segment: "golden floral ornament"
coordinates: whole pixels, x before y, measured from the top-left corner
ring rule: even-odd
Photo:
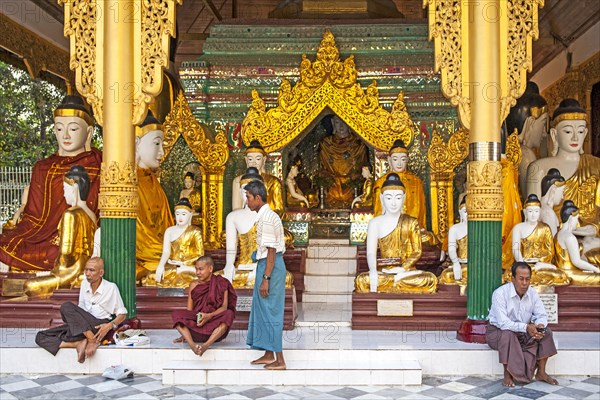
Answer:
[[[357,82],[357,73],[353,55],[341,62],[332,32],[326,30],[318,50],[316,61],[311,62],[304,54],[300,65],[300,79],[294,86],[287,80],[283,78],[279,91],[277,107],[267,110],[265,103],[256,90],[252,90],[252,102],[246,117],[242,123],[242,136],[245,144],[249,145],[252,140],[258,139],[268,153],[281,149],[301,134],[326,108],[330,109],[364,140],[377,149],[387,151],[396,139],[402,139],[408,146],[415,134],[414,125],[406,109],[403,92],[400,93],[390,113],[380,106],[376,80],[364,90]]]
[[[514,168],[518,169],[522,158],[522,153],[521,146],[519,142],[518,132],[516,128],[513,133],[508,136],[506,140],[506,148],[505,155],[506,153],[506,158],[514,167]]]
[[[459,128],[449,139],[446,144],[440,134],[434,129],[430,146],[427,155],[430,167],[433,172],[453,172],[464,160],[468,154],[468,146],[469,134],[467,129]]]
[[[502,169],[500,161],[470,161],[467,166],[467,207],[469,220],[492,221],[501,221],[504,207],[504,201],[501,184],[502,175],[501,174]]]
[[[128,161],[121,165],[117,161],[113,161],[109,166],[104,161],[101,165],[99,201],[100,216],[106,218],[136,218],[139,205],[139,198],[137,192],[137,188],[138,182],[135,164]]]

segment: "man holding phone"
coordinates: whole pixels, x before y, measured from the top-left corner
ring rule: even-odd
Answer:
[[[511,281],[495,290],[492,297],[492,304],[488,319],[489,323],[486,335],[488,345],[499,352],[499,361],[504,365],[504,373],[503,386],[514,387],[516,381],[524,383],[530,383],[535,375],[535,379],[554,385],[558,384],[557,380],[546,373],[546,364],[549,357],[557,353],[551,332],[547,325],[547,313],[536,291],[530,287],[531,268],[526,262],[515,262],[511,269],[512,277]]]

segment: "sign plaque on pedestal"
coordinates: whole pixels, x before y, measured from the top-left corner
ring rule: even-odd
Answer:
[[[250,296],[238,296],[237,298],[236,307],[236,311],[241,312],[250,312],[252,304],[252,297]]]
[[[544,306],[548,316],[548,324],[558,324],[558,294],[543,293],[545,294],[538,294]]]
[[[377,300],[377,316],[413,316],[413,300]]]

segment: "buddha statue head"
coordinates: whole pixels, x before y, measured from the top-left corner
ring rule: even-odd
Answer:
[[[409,161],[408,150],[404,143],[402,139],[396,139],[393,144],[389,151],[388,160],[389,165],[392,172],[403,172],[407,170],[408,163]]]
[[[240,180],[240,194],[242,198],[242,203],[245,207],[246,203],[246,198],[245,185],[254,180],[258,180],[262,182],[264,181],[262,176],[260,175],[259,170],[255,167],[248,167],[245,172],[242,176]]]
[[[560,152],[582,154],[584,141],[588,131],[587,124],[588,118],[586,113],[577,100],[573,99],[564,99],[559,106],[554,112],[551,125],[550,134],[553,145],[552,155],[555,156]]]
[[[369,163],[367,163],[362,166],[361,173],[362,177],[366,179],[371,179],[373,175],[373,168],[371,164]]]
[[[548,130],[549,117],[546,100],[540,95],[538,86],[534,82],[528,81],[525,92],[511,109],[505,121],[508,134],[512,134],[515,129],[519,132],[519,141],[525,146],[531,148],[539,148],[544,137]]]
[[[136,162],[141,169],[157,169],[160,165],[161,160],[164,155],[163,142],[164,139],[163,128],[159,122],[153,115],[151,111],[149,111],[144,121],[135,129],[136,139]]]
[[[536,194],[529,194],[523,206],[524,217],[526,222],[536,223],[539,221],[541,208],[541,202]]]
[[[348,126],[339,116],[335,115],[331,118],[331,120],[333,131],[332,133],[338,138],[341,139],[348,137],[350,134],[350,130]]]
[[[89,193],[90,185],[90,179],[88,174],[84,167],[80,165],[75,165],[66,173],[63,179],[63,187],[66,203],[70,206],[74,206],[78,204],[78,200],[86,201]]]
[[[546,198],[551,205],[559,204],[563,197],[564,192],[565,188],[565,179],[561,175],[559,170],[555,168],[551,168],[546,175],[542,180],[542,199]]]
[[[192,189],[194,186],[195,182],[195,178],[194,173],[190,172],[187,172],[184,177],[184,185],[185,189]]]
[[[252,140],[250,144],[245,151],[245,160],[247,168],[252,167],[256,168],[260,173],[265,173],[265,166],[267,158],[267,154],[266,152],[258,140]]]
[[[193,214],[193,209],[189,199],[184,197],[180,199],[177,203],[174,208],[175,219],[177,226],[187,226],[191,225]]]
[[[58,144],[58,156],[75,156],[83,152],[91,150],[91,142],[94,126],[94,120],[89,110],[81,97],[73,95],[68,95],[63,99],[61,103],[54,112],[54,131]]]
[[[395,173],[390,173],[386,179],[382,186],[380,197],[384,213],[393,215],[402,213],[405,200],[405,188],[399,176]]]
[[[579,222],[579,208],[575,205],[573,201],[569,200],[565,200],[561,208],[560,213],[561,222],[565,225],[571,230],[575,229]]]

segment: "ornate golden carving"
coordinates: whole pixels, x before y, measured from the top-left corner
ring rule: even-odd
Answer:
[[[121,165],[114,160],[109,166],[104,161],[101,166],[99,202],[100,216],[103,218],[136,218],[139,205],[139,198],[137,192],[138,181],[135,166],[132,162],[127,162]]]
[[[138,89],[134,94],[133,124],[139,124],[144,120],[149,105],[162,89],[163,69],[168,67],[169,61],[169,42],[171,37],[175,37],[175,10],[176,4],[181,5],[183,0],[142,0],[141,5],[141,18],[134,17],[135,32],[140,34],[133,35],[140,43],[134,43],[134,49],[141,49],[134,53],[134,81]]]
[[[467,208],[469,215],[469,220],[492,221],[501,221],[503,212],[504,201],[501,184],[502,175],[501,174],[502,167],[500,161],[470,161],[467,166],[467,172],[468,176],[467,185]]]
[[[444,244],[444,250],[447,244],[446,239],[449,228],[453,224],[454,208],[453,185],[454,171],[464,160],[468,154],[468,143],[469,135],[466,129],[460,127],[450,138],[446,144],[440,134],[434,129],[430,147],[428,151],[428,159],[431,170],[431,199],[432,209],[431,213],[432,219],[432,230]]]
[[[468,87],[473,81],[469,67],[470,52],[474,50],[469,48],[469,22],[474,8],[470,3],[459,0],[423,0],[423,6],[429,8],[429,39],[434,40],[435,52],[435,70],[440,72],[442,92],[457,108],[461,122],[468,130],[470,126],[471,100]],[[493,10],[490,6],[490,18],[496,18],[500,31],[500,83],[499,88],[500,104],[500,119],[504,120],[518,97],[523,94],[526,84],[526,72],[531,70],[531,47],[532,39],[538,39],[538,7],[543,7],[545,0],[504,0],[494,3],[500,5],[500,10]]]
[[[68,52],[21,26],[3,14],[0,14],[0,47],[1,47],[16,55],[22,59],[31,77],[35,79],[39,77],[39,73],[44,70],[65,80],[68,87],[74,82],[74,75],[69,66],[69,56]]]
[[[179,92],[172,109],[165,119],[163,126],[165,138],[164,143],[165,158],[181,134],[199,162],[201,171],[204,176],[202,187],[203,199],[202,204],[203,238],[206,249],[215,249],[221,247],[220,235],[223,219],[222,205],[224,201],[223,196],[223,175],[229,154],[225,132],[218,132],[213,143],[207,136],[208,132],[194,117],[182,92]]]
[[[506,159],[511,162],[515,169],[519,169],[518,168],[522,158],[521,146],[519,142],[518,133],[517,129],[515,128],[514,132],[507,137],[506,144],[506,149],[505,153],[506,155]]]
[[[247,146],[252,139],[258,139],[268,153],[282,148],[303,132],[320,113],[327,107],[335,113],[366,141],[377,149],[388,150],[396,139],[401,138],[408,146],[414,135],[414,125],[406,109],[403,93],[401,91],[390,113],[379,105],[378,92],[375,80],[364,91],[356,81],[357,73],[353,56],[349,56],[345,61],[340,61],[333,34],[326,30],[318,50],[316,62],[311,62],[304,54],[300,66],[300,80],[292,87],[291,83],[284,78],[281,84],[278,99],[278,106],[267,111],[265,103],[254,89],[252,93],[252,103],[247,115],[242,124],[242,136]]]
[[[102,24],[102,20],[99,16],[96,0],[58,0],[59,4],[64,4],[65,21],[64,26],[64,35],[70,38],[70,67],[75,73],[75,81],[78,92],[83,96],[92,107],[96,121],[101,125],[103,124],[103,111],[101,86],[103,86],[103,67],[102,46],[96,47],[97,41],[103,42],[97,36],[97,32],[103,32],[102,28],[98,29],[97,24]]]

